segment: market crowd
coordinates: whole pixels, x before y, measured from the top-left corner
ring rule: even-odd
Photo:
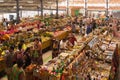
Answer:
[[[6,52],[5,51],[6,55],[5,57],[6,63],[6,70],[5,70],[8,77],[8,80],[27,80],[25,76],[25,72],[24,69],[31,64],[36,64],[41,65],[43,64],[43,60],[42,55],[43,55],[42,50],[42,42],[40,38],[35,38],[34,41],[34,45],[33,43],[32,47],[26,47],[25,41],[23,40],[20,41],[17,47],[18,50],[15,50],[15,45],[10,45],[10,46]],[[77,40],[75,37],[75,35],[77,32],[76,26],[77,27],[79,28],[78,32],[79,34],[77,35],[82,35],[82,36],[86,35],[85,36],[92,32],[94,29],[104,26],[112,27],[113,32],[114,36],[120,37],[120,33],[118,32],[117,31],[117,27],[119,26],[120,22],[120,20],[114,19],[111,18],[113,17],[107,17],[104,19],[85,18],[84,17],[82,18],[81,18],[76,17],[69,19],[67,25],[71,26],[72,30],[71,34],[70,32],[69,34],[66,38],[60,41],[55,39],[53,40],[52,51],[52,58],[54,58],[58,56],[60,52],[65,51],[63,50],[69,49],[69,50],[76,44]],[[4,18],[3,22],[3,26],[7,26],[8,24]],[[87,76],[86,80],[90,80],[88,75],[88,78]]]

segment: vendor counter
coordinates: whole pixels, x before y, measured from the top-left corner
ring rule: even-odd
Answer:
[[[52,36],[54,37],[49,37],[45,38],[47,37],[42,37],[42,41],[43,39],[42,44],[42,49],[45,49],[51,46],[52,44],[53,39],[61,40],[65,38],[66,38],[69,33],[69,31],[59,31],[61,32],[56,33],[58,32],[54,33],[55,35]],[[27,43],[27,47],[33,46],[33,42],[32,42],[28,44]]]

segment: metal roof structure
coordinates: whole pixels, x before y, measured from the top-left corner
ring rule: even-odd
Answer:
[[[40,0],[19,0],[19,4],[21,9],[24,10],[37,10],[38,8],[39,6],[40,8]],[[16,10],[16,0],[0,0],[0,12],[12,12]],[[95,10],[97,9],[102,10],[100,9],[104,10],[105,9],[106,1],[107,0],[87,0],[88,8],[89,9],[94,9],[92,10],[96,9]],[[56,7],[56,0],[43,0],[43,8],[46,9],[51,9],[49,8],[55,9]],[[114,10],[120,10],[120,0],[108,0],[109,2],[109,9]],[[68,0],[69,2],[69,7],[75,6],[79,7],[84,8],[84,4],[85,0]],[[67,5],[67,0],[58,0],[59,4],[59,9],[66,9]]]

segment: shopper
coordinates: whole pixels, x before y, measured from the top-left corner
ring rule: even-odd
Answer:
[[[96,27],[96,20],[93,19],[92,22],[92,29],[94,30]]]
[[[113,35],[120,38],[120,34],[117,30],[117,20],[113,20]]]
[[[84,35],[86,30],[85,25],[84,23],[82,26],[82,37]]]
[[[76,22],[72,22],[71,28],[72,26],[72,32],[75,33],[76,32],[75,23]]]
[[[25,52],[23,51],[25,51],[27,47],[26,47],[24,39],[23,41],[22,39],[18,45],[18,47],[19,51]]]
[[[60,44],[58,40],[54,40],[53,45],[52,58],[54,58],[58,56],[59,52],[59,46]]]
[[[10,46],[9,52],[6,56],[5,61],[6,59],[6,71],[5,69],[8,79],[8,80],[12,80],[12,76],[11,73],[13,65],[14,53],[14,46]]]
[[[76,16],[74,20],[75,24],[79,23],[78,22],[78,17]]]
[[[33,51],[33,62],[38,63],[36,64],[42,65],[43,64],[42,53],[42,43],[41,39],[35,38],[34,42]]]
[[[79,22],[80,31],[79,31],[82,35],[82,30],[83,22],[81,18]]]
[[[31,59],[30,55],[31,51],[30,48],[27,48],[25,52],[24,53],[24,69],[31,64]]]
[[[80,28],[81,28],[83,24],[83,20],[81,19],[80,18],[79,24]]]
[[[86,34],[88,35],[91,31],[92,33],[92,27],[90,23],[87,25]]]
[[[6,28],[4,29],[7,29],[8,23],[6,19],[4,17],[2,24],[3,22],[3,26]]]
[[[12,74],[11,72],[12,76],[12,80],[26,80],[25,72],[24,71],[22,67],[23,67],[23,61],[24,60],[21,59],[17,60],[17,64],[14,65],[12,69]]]
[[[15,53],[16,57],[16,61],[20,59],[24,60],[23,54],[22,51],[18,51]]]

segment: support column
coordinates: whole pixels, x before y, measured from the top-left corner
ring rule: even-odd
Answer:
[[[58,19],[58,0],[56,0],[56,19]]]
[[[19,9],[20,11],[19,6],[19,0],[16,0],[16,13],[17,17],[16,20],[17,24],[18,24],[20,20],[19,13]]]
[[[20,15],[22,19],[22,10],[21,8]]]
[[[67,0],[67,16],[69,16],[69,0]]]
[[[20,14],[21,19],[22,17],[22,8],[24,7],[20,6],[19,8],[20,12],[19,10]]]
[[[87,8],[87,0],[83,0],[85,1],[85,16],[86,18],[88,14],[87,11],[88,13]]]
[[[39,6],[37,6],[37,7],[38,17],[39,15]]]
[[[108,12],[109,4],[108,0],[106,0],[106,16],[108,16]]]
[[[43,18],[43,0],[40,0],[41,6],[41,18]]]
[[[53,14],[51,6],[50,7],[50,17],[53,17]]]

